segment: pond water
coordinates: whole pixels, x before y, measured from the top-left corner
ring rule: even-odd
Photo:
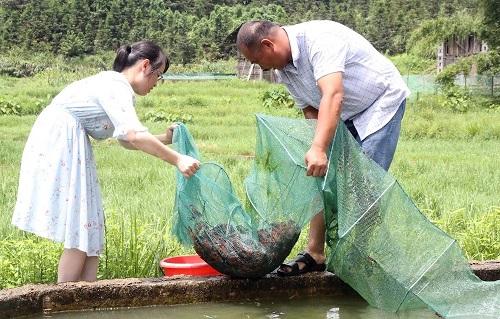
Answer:
[[[287,300],[242,302],[212,303],[150,307],[96,311],[62,313],[43,316],[41,315],[29,318],[78,319],[158,319],[261,319],[356,319],[421,319],[440,318],[430,310],[422,309],[402,312],[397,314],[385,312],[370,306],[364,301],[356,297],[340,297],[327,296],[321,297],[294,298]]]

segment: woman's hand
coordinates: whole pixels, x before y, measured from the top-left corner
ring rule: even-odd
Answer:
[[[176,165],[179,170],[184,176],[188,178],[195,174],[198,169],[199,169],[200,163],[197,159],[191,157],[186,155],[180,155]]]

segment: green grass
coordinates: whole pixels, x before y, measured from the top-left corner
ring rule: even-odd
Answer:
[[[498,221],[500,217],[500,177],[498,166],[500,155],[500,111],[479,108],[463,113],[456,113],[438,107],[432,98],[423,97],[418,101],[410,101],[403,125],[402,136],[391,171],[425,214],[457,240],[469,259],[489,259],[500,258],[500,227]],[[125,150],[112,140],[93,143],[105,208],[107,248],[100,265],[99,278],[159,276],[158,260],[166,256],[192,252],[189,248],[181,247],[168,231],[172,223],[172,212],[175,183],[173,167],[143,153]],[[261,112],[294,117],[299,115],[294,109],[266,109],[262,106],[261,95],[273,86],[267,83],[235,80],[205,82],[167,82],[160,84],[149,96],[138,98],[137,111],[142,118],[147,112],[160,108],[176,114],[183,113],[192,114],[192,122],[188,125],[205,159],[220,162],[227,170],[239,196],[243,198],[243,180],[249,171],[255,144],[255,113]],[[9,224],[15,202],[20,160],[24,144],[36,116],[0,116],[0,288],[15,286],[30,282],[55,282],[60,245],[17,230]],[[0,95],[26,108],[37,99],[56,94],[66,83],[79,77],[77,73],[62,76],[63,80],[50,82],[43,73],[32,78],[20,79],[0,77]],[[170,123],[145,122],[152,132],[162,132]],[[292,254],[302,249],[307,238],[304,231]]]
[[[468,140],[446,141],[434,139],[412,140],[403,139],[399,145],[391,170],[402,186],[422,212],[432,221],[457,240],[466,255],[470,259],[482,260],[489,259],[500,259],[500,201],[498,195],[500,191],[500,174],[498,168],[498,160],[500,156],[500,144],[498,140],[475,141]]]

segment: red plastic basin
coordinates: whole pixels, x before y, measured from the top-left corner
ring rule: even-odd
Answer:
[[[184,256],[179,256],[166,258],[160,261],[160,266],[162,269],[165,276],[183,275],[198,276],[211,276],[220,275],[220,273],[209,265],[197,255],[188,255]]]

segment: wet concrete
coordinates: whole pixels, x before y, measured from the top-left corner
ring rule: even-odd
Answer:
[[[0,291],[0,318],[10,318],[24,315],[74,310],[95,309],[102,309],[118,307],[135,307],[153,305],[161,305],[238,300],[261,300],[278,297],[291,299],[302,296],[321,295],[356,295],[354,291],[333,274],[326,272],[324,273],[313,273],[295,277],[281,278],[274,275],[269,275],[260,279],[231,279],[225,276],[207,277],[209,278],[181,276],[162,278],[139,279],[137,278],[106,280],[90,283],[85,282],[58,284],[47,284],[29,285]],[[500,261],[470,263],[477,276],[484,280],[500,280]]]
[[[500,260],[494,260],[492,261],[485,261],[483,262],[479,261],[475,261],[471,262],[471,267],[476,275],[480,278],[485,281],[493,281],[500,280]]]

